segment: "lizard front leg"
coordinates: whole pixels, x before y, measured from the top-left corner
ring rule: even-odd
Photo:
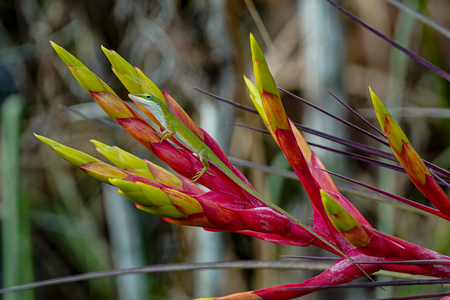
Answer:
[[[167,139],[171,137],[176,134],[175,130],[171,131],[170,131],[166,129],[162,132],[155,131],[156,135],[161,138],[160,143]]]
[[[203,164],[204,166],[193,178],[191,182],[193,182],[197,181],[200,177],[206,173],[209,175],[214,176],[215,176],[214,174],[207,172],[209,168],[208,155],[207,149],[203,149],[198,152],[198,156],[200,160]]]

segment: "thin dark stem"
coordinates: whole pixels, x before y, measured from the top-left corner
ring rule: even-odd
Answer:
[[[362,161],[379,166],[393,170],[402,173],[406,174],[406,172],[402,167],[389,164],[379,161],[375,159],[356,154],[350,152],[324,146],[319,144],[308,142],[307,143],[311,146],[321,148],[325,150],[343,155],[344,155],[348,157]]]
[[[374,191],[370,191],[359,187],[341,183],[336,183],[337,188],[342,192],[347,192],[359,197],[369,198],[375,201],[387,202],[395,206],[408,211],[433,217],[440,217],[435,215],[418,208],[413,207],[391,197],[383,195]],[[281,169],[275,168],[274,167],[256,163],[241,159],[232,157],[228,157],[231,163],[250,168],[253,168],[261,170],[287,178],[295,180],[299,180],[295,172]]]
[[[359,143],[347,140],[315,130],[299,124],[295,123],[294,124],[297,128],[305,132],[336,142],[340,144],[355,148],[356,149],[362,150],[386,159],[397,162],[397,160],[394,155],[378,149]]]
[[[417,62],[421,64],[439,76],[450,82],[450,74],[441,69],[434,65],[415,53],[408,49],[402,46],[392,39],[383,34],[372,27],[342,7],[331,0],[325,0],[344,14],[362,26],[370,31],[407,55]]]
[[[404,11],[412,15],[417,19],[433,28],[435,30],[439,32],[443,35],[449,39],[450,39],[450,30],[434,20],[428,17],[414,9],[408,6],[401,1],[397,0],[384,0],[395,6],[399,9]]]
[[[383,144],[387,146],[389,146],[389,144],[386,140],[382,139],[367,131],[351,123],[328,112],[314,104],[288,91],[280,87],[277,88],[295,99],[300,101],[305,104],[310,106],[317,110],[338,121],[362,133]]]
[[[341,144],[365,151],[383,158],[388,159],[395,162],[398,162],[394,155],[377,149],[369,146],[343,139],[333,136],[296,124],[297,128],[304,129],[303,131],[310,133]],[[406,172],[402,167],[396,166],[389,164],[370,158],[361,155],[355,154],[345,151],[343,151],[313,143],[309,143],[309,145],[317,147],[333,152],[345,155],[349,157],[391,169],[399,172],[406,173]],[[270,134],[269,130],[260,129],[240,124],[232,123],[227,123],[235,126],[245,128],[266,134]],[[446,187],[448,183],[443,179],[430,170],[430,172],[434,178],[435,178],[440,182],[445,182]],[[432,164],[428,162],[429,169],[434,169]],[[437,171],[438,173],[443,174],[441,172]],[[427,165],[426,161],[423,162]]]
[[[62,277],[31,283],[0,289],[0,294],[3,294],[12,292],[39,288],[53,285],[104,278],[127,275],[130,274],[141,274],[161,272],[189,271],[207,269],[262,269],[266,268],[283,269],[300,269],[304,268],[318,270],[323,270],[325,267],[324,263],[304,262],[299,262],[272,260],[247,260],[243,261],[228,261],[220,262],[198,263],[176,263],[160,265],[154,265],[135,268],[101,271]]]
[[[355,142],[343,139],[321,132],[299,124],[297,123],[293,123],[297,128],[303,131],[338,143],[371,153],[371,154],[376,155],[395,162],[398,162],[394,155],[378,149]],[[198,88],[193,88],[200,92],[210,96],[216,99],[232,105],[246,111],[253,113],[258,114],[257,110],[251,108],[241,104],[239,104],[221,97],[208,92],[202,90]],[[425,160],[423,160],[426,166],[436,171],[437,175],[446,177],[450,179],[450,171],[446,170],[431,163]]]
[[[344,176],[324,169],[318,168],[319,169],[330,174],[345,180],[356,184],[377,192],[387,196],[395,199],[412,206],[428,212],[435,215],[447,220],[450,221],[450,218],[446,216],[439,211],[430,207],[423,205],[402,197],[385,191],[381,189],[368,185],[350,178]]]
[[[336,137],[302,125],[295,123],[294,124],[297,128],[303,131],[326,139],[348,146],[371,153],[372,154],[397,162],[397,160],[394,155],[366,145],[351,141]],[[221,97],[194,87],[194,89],[200,92],[210,96],[216,99],[224,102],[244,110],[252,113],[259,114],[256,110],[241,104],[239,104]],[[266,133],[269,131],[257,130]],[[246,126],[240,125],[236,125],[239,126],[244,127]]]
[[[385,264],[405,265],[450,265],[450,259],[448,260],[427,259],[423,259],[425,260],[414,260],[394,261],[389,261],[365,262],[358,261],[357,263],[364,264],[382,264],[387,265]]]
[[[332,289],[353,288],[365,288],[369,287],[392,286],[398,286],[421,285],[439,285],[446,284],[450,283],[450,279],[432,279],[430,280],[412,280],[404,281],[406,280],[392,281],[371,282],[363,283],[343,284],[339,285],[317,286],[311,286],[288,288],[283,291],[289,291],[312,290]]]
[[[355,261],[355,263],[362,264],[366,264],[399,265],[450,265],[450,259],[426,259],[422,260],[410,260],[388,261]],[[293,258],[298,259],[315,260],[336,261],[340,259],[339,257],[328,257],[306,256],[284,255],[279,255],[280,258]]]
[[[329,94],[340,103],[356,116],[367,125],[378,133],[382,136],[385,137],[385,136],[384,132],[379,129],[371,123],[361,115],[344,102],[332,93],[333,92],[328,91]]]
[[[329,261],[337,261],[341,258],[339,257],[326,257],[308,256],[303,256],[285,255],[279,255],[280,258],[290,258],[303,259],[312,260]]]
[[[240,109],[256,114],[258,114],[257,110],[241,104],[235,102],[224,98],[209,92],[202,90],[198,88],[194,87],[193,89],[199,92],[207,95],[221,101],[232,105]]]
[[[380,134],[384,136],[386,135],[382,132],[382,131],[377,128],[362,116],[354,110],[332,93],[332,92],[328,91],[333,97],[348,109],[355,115],[365,123]],[[427,167],[434,170],[440,175],[445,177],[449,177],[450,173],[449,171],[444,169],[429,162],[425,160],[423,160]],[[437,178],[439,176],[435,173],[433,173],[433,177]],[[442,183],[445,185],[448,183]]]
[[[443,185],[449,188],[450,188],[450,184],[449,183],[438,176],[437,176],[433,170],[429,170],[431,174],[433,177],[433,178],[437,179],[438,182]]]
[[[449,178],[450,178],[450,173],[449,171],[444,169],[429,162],[425,160],[423,160],[426,166],[434,170],[438,175],[443,176]]]
[[[74,109],[73,108],[62,105],[59,106],[59,107],[68,112],[79,116],[85,119],[87,119],[101,124],[108,127],[121,131],[126,132],[124,128],[123,128],[119,125],[115,123],[101,119],[89,116],[90,115],[85,114]]]
[[[330,135],[310,128],[296,123],[293,124],[298,128],[303,131],[326,139],[357,149],[362,150],[377,156],[396,162],[398,162],[396,158],[393,154],[359,143],[347,140]],[[252,113],[259,114],[256,110],[246,106],[234,102],[208,92],[202,90],[197,88],[193,88],[200,92],[244,110]],[[450,172],[431,163],[425,160],[424,161],[425,165],[435,171],[437,175],[446,177],[450,179]],[[267,131],[260,131],[265,133],[269,131]]]
[[[404,300],[423,299],[436,298],[436,297],[440,298],[441,297],[450,296],[450,292],[445,292],[441,293],[436,293],[417,295],[407,296],[395,297],[385,298],[367,299],[370,300]]]
[[[301,127],[304,131],[333,141],[338,143],[371,153],[372,154],[397,162],[395,156],[372,147],[346,140],[333,136],[324,133],[308,128],[303,127],[303,126],[299,124],[297,128]],[[319,147],[326,150],[338,153],[357,159],[384,167],[386,167],[397,171],[405,173],[405,171],[400,167],[381,162],[374,159],[369,158],[359,155],[344,151],[339,150],[314,143],[308,143],[308,144],[312,146]],[[261,129],[248,126],[241,124],[231,123],[227,123],[239,127],[248,129],[266,134],[271,134],[268,130]]]

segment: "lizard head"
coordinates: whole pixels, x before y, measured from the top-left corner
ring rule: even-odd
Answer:
[[[134,102],[150,111],[160,122],[164,115],[164,109],[168,110],[165,107],[165,103],[160,99],[153,95],[149,93],[144,93],[146,94],[129,94],[129,98]]]
[[[129,98],[134,101],[140,103],[138,104],[144,103],[152,105],[152,104],[149,103],[153,103],[153,105],[160,106],[165,103],[163,101],[150,93],[147,93],[143,94],[129,94]]]
[[[164,102],[160,99],[153,95],[149,93],[144,93],[146,94],[129,94],[129,98],[135,102],[135,103],[145,107],[146,108],[153,112],[153,111],[157,110],[161,110],[161,106],[163,106]]]

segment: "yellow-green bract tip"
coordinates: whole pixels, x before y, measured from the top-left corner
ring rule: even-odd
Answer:
[[[51,148],[53,146],[62,146],[62,144],[56,142],[48,138],[42,136],[35,133],[33,134],[46,145]]]
[[[169,198],[166,193],[165,193],[158,188],[152,186],[137,182],[138,183],[123,180],[119,179],[110,179],[110,183],[118,188],[118,192],[133,202],[140,205],[147,207],[167,205],[169,203],[171,203]]]
[[[101,47],[105,55],[106,55],[112,66],[113,71],[119,79],[129,92],[133,94],[138,93],[142,93],[142,89],[139,83],[138,76],[134,67],[130,64],[124,59],[116,52],[108,49],[102,46]]]
[[[323,204],[325,209],[328,214],[332,214],[334,215],[343,212],[344,210],[340,204],[336,201],[329,195],[323,190],[320,190],[321,195]]]
[[[154,176],[150,170],[146,162],[138,157],[118,147],[114,146],[110,146],[95,140],[90,140],[96,146],[96,150],[116,166],[122,169],[124,169],[139,176],[141,176],[152,180],[156,180]]]
[[[403,141],[409,144],[411,144],[403,131],[382,102],[377,95],[376,95],[369,86],[369,89],[374,107],[377,117],[381,127],[385,134],[390,144],[397,152],[401,152],[403,145]]]
[[[124,163],[115,147],[111,146],[108,145],[95,140],[90,140],[95,146],[97,151],[110,161],[115,165],[120,168],[125,169],[129,167],[124,164]]]
[[[99,161],[98,159],[85,153],[56,142],[52,140],[42,136],[35,134],[35,136],[54,151],[60,156],[64,159],[70,163],[75,166],[80,166],[90,162]]]
[[[252,81],[248,79],[245,75],[243,75],[244,81],[249,91],[250,95],[250,97],[253,103],[261,118],[263,119],[264,123],[268,124],[268,122],[266,114],[262,104],[262,100],[260,95],[259,95],[257,87],[254,85]]]
[[[379,98],[373,91],[369,86],[369,90],[376,115],[382,129],[384,130],[385,123],[386,119],[386,115],[388,115],[392,117],[391,115]]]
[[[65,63],[74,67],[82,67],[86,68],[86,66],[74,56],[63,48],[57,44],[52,41],[50,41],[51,44],[54,49],[60,57],[64,62]]]
[[[349,213],[335,200],[329,195],[325,191],[321,190],[320,192],[322,197],[322,202],[326,211],[329,216],[330,220],[337,230],[347,232],[357,226],[361,224]]]
[[[333,225],[342,235],[346,241],[359,248],[364,247],[370,242],[370,236],[366,232],[359,222],[349,213],[334,199],[328,194],[325,191],[321,190],[322,201],[325,209],[330,220]]]
[[[92,140],[94,139],[90,140],[90,142],[91,142],[98,148],[110,148],[112,147],[108,145],[103,143],[96,140]]]
[[[156,215],[172,218],[180,218],[188,216],[180,211],[173,205],[169,196],[162,190],[156,187],[139,182],[136,183],[119,179],[110,179],[110,183],[118,188],[118,193],[135,203],[145,208],[146,211]]]
[[[257,42],[252,33],[250,33],[250,42],[251,46],[252,58],[257,60],[261,63],[267,65],[267,63],[263,53]]]
[[[165,102],[164,96],[158,87],[138,68],[133,66],[123,58],[116,52],[108,49],[102,46],[102,49],[105,54],[113,67],[113,71],[128,91],[132,94],[142,94],[148,92],[153,94],[164,102]]]
[[[72,74],[77,80],[84,89],[89,92],[98,92],[107,91],[114,94],[116,93],[105,83],[101,80],[92,72],[78,59],[63,48],[53,42],[50,42],[53,47],[57,53],[70,70]]]
[[[279,93],[276,85],[268,66],[265,58],[261,49],[252,34],[250,34],[250,40],[254,72],[259,94],[262,95],[263,91],[265,91],[268,93],[276,95],[279,97]]]

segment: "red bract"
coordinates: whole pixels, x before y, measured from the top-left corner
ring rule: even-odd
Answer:
[[[259,290],[226,296],[216,299],[289,299],[313,292],[323,286],[342,284],[381,270],[385,270],[439,277],[450,277],[450,265],[404,265],[374,264],[382,261],[434,259],[450,259],[433,251],[377,231],[352,204],[339,191],[320,160],[285,113],[277,88],[261,50],[252,35],[251,44],[257,86],[245,78],[252,99],[264,122],[308,193],[312,205],[314,217],[314,228],[300,226],[285,215],[269,207],[248,193],[213,165],[209,170],[214,176],[205,174],[197,181],[212,191],[206,192],[188,181],[204,167],[197,156],[181,145],[165,140],[161,142],[155,131],[141,116],[122,100],[102,81],[77,59],[59,46],[52,44],[57,52],[83,87],[105,111],[111,117],[139,142],[183,177],[177,177],[148,161],[140,159],[121,149],[93,141],[98,151],[113,163],[115,167],[100,161],[93,157],[38,135],[41,140],[61,156],[93,177],[118,187],[118,192],[134,202],[138,208],[162,217],[169,222],[182,225],[199,226],[211,231],[232,231],[251,236],[273,243],[298,246],[315,245],[341,256],[340,260],[321,274],[300,283],[276,286]],[[450,202],[390,115],[376,96],[372,93],[377,113],[395,154],[412,180],[424,195],[445,215],[449,216]],[[161,91],[137,68],[133,67],[115,52],[102,48],[112,64],[112,69],[130,93],[144,93],[148,91],[162,97],[171,111],[193,132],[240,178],[251,187],[250,183],[229,161],[218,145],[207,132],[197,126],[175,101],[166,93]],[[146,115],[155,120],[149,111],[140,107]],[[301,290],[307,286],[318,287],[312,290]],[[353,261],[371,263],[357,265]],[[327,245],[320,237],[332,245]]]

